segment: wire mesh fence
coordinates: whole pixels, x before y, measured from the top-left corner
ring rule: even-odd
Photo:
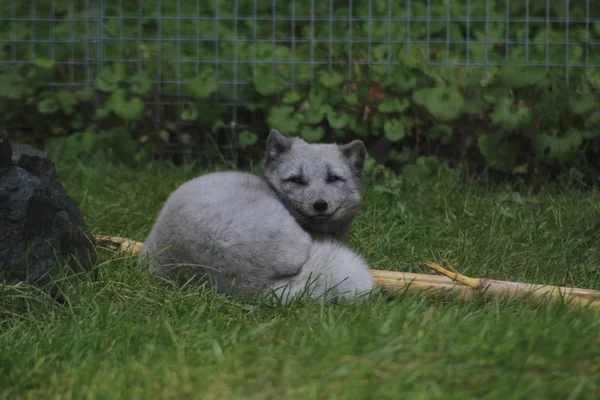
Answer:
[[[90,86],[104,65],[119,62],[129,71],[143,71],[153,77],[156,83],[153,99],[156,120],[178,120],[187,100],[186,81],[209,69],[217,76],[219,84],[219,101],[231,107],[231,122],[241,127],[250,122],[239,110],[247,103],[243,90],[256,74],[277,71],[291,87],[301,84],[314,84],[318,73],[337,71],[351,79],[364,64],[383,73],[404,57],[418,59],[445,68],[481,69],[486,77],[505,62],[515,62],[527,67],[554,68],[563,71],[566,80],[574,73],[585,74],[592,86],[600,87],[600,4],[592,0],[320,0],[87,0],[0,1],[0,66],[54,61],[60,67],[49,85]]]

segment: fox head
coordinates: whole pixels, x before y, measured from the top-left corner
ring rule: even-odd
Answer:
[[[362,180],[366,149],[363,141],[355,140],[347,144],[310,144],[299,138],[287,137],[274,129],[270,132],[267,142],[266,155],[263,167],[263,177],[274,191],[288,210],[303,227],[316,231],[327,231],[328,226],[352,220],[359,209],[362,199]]]

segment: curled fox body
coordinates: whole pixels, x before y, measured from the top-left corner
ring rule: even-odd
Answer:
[[[145,243],[141,254],[158,275],[180,281],[191,279],[211,282],[219,292],[232,295],[248,295],[253,293],[271,291],[286,301],[304,292],[311,297],[350,298],[372,291],[374,283],[362,257],[347,247],[343,242],[361,201],[361,176],[366,153],[362,142],[355,141],[345,145],[327,144],[309,144],[297,138],[288,138],[273,129],[267,141],[267,152],[262,176],[239,172],[220,172],[207,174],[188,181],[173,192],[164,205]]]

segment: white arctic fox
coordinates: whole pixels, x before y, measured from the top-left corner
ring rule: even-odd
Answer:
[[[300,139],[287,137],[272,129],[267,142],[267,151],[262,177],[240,172],[222,172],[207,174],[186,182],[171,194],[159,215],[144,245],[141,257],[147,258],[152,269],[160,276],[180,281],[192,279],[211,282],[219,292],[232,295],[243,295],[272,291],[286,301],[299,294],[330,299],[338,297],[349,298],[372,291],[374,284],[364,260],[345,245],[343,241],[361,202],[361,179],[366,150],[361,140],[346,144],[309,144]]]

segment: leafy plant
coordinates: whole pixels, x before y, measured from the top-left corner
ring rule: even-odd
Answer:
[[[76,38],[91,33],[71,21],[87,18],[85,6],[62,0],[42,0],[34,5],[44,27],[55,31],[54,58],[35,57],[22,46],[1,48],[3,58],[33,61],[0,65],[0,111],[16,136],[39,143],[63,141],[71,153],[116,145],[115,156],[141,160],[153,151],[161,157],[161,149],[173,150],[181,133],[188,133],[192,145],[205,155],[224,156],[207,146],[207,142],[228,147],[234,159],[242,162],[259,154],[270,127],[309,141],[348,141],[359,138],[382,153],[380,158],[392,170],[424,178],[435,161],[488,167],[508,174],[539,173],[570,168],[596,159],[600,152],[599,92],[600,70],[555,67],[551,69],[536,67],[548,61],[554,64],[600,63],[600,53],[585,51],[584,43],[600,40],[600,32],[593,23],[587,31],[583,24],[568,25],[573,44],[567,49],[537,45],[535,39],[562,41],[567,27],[564,7],[551,6],[547,11],[545,2],[511,3],[510,17],[552,18],[558,21],[549,27],[532,25],[526,30],[518,25],[506,32],[506,24],[469,24],[457,17],[448,25],[435,19],[451,16],[486,15],[490,21],[507,16],[503,2],[471,1],[469,11],[463,5],[411,0],[411,16],[430,18],[429,30],[418,24],[382,24],[363,21],[365,15],[405,19],[406,2],[355,0],[351,9],[347,1],[334,1],[333,24],[313,24],[307,19],[291,17],[313,12],[329,13],[329,7],[299,3],[277,7],[277,28],[250,20],[237,23],[234,31],[222,15],[254,15],[261,20],[272,18],[273,5],[261,2],[217,3],[196,10],[194,4],[159,3],[155,0],[145,0],[139,9],[135,2],[105,3],[104,29],[108,35],[137,36],[141,20],[144,33],[138,41],[123,41],[117,46],[106,45],[103,49],[106,60],[137,57],[140,63],[105,63],[90,76],[89,64],[71,61],[89,59],[86,39],[78,47]],[[197,14],[216,23],[196,25],[193,20],[159,19],[152,13],[160,4],[162,13]],[[17,30],[16,38],[12,23],[0,24],[0,34],[23,41],[28,39],[27,28]],[[598,19],[600,15],[586,11],[584,3],[569,6],[570,17]],[[524,65],[525,47],[515,44],[508,48],[481,44],[504,40],[532,43],[526,51],[530,66]],[[18,17],[30,17],[31,7],[17,2],[12,9]],[[48,87],[46,83],[67,81],[87,82],[81,86]],[[351,48],[346,45],[350,34],[342,18],[354,17]],[[411,47],[393,40],[384,44],[390,37],[411,39]],[[196,40],[183,40],[174,45],[168,40],[158,40],[178,36]],[[460,65],[472,61],[470,68],[438,66],[431,63]],[[486,69],[476,67],[485,61],[491,66]],[[327,37],[334,41],[306,40]],[[446,47],[447,39],[452,39],[452,49]]]

